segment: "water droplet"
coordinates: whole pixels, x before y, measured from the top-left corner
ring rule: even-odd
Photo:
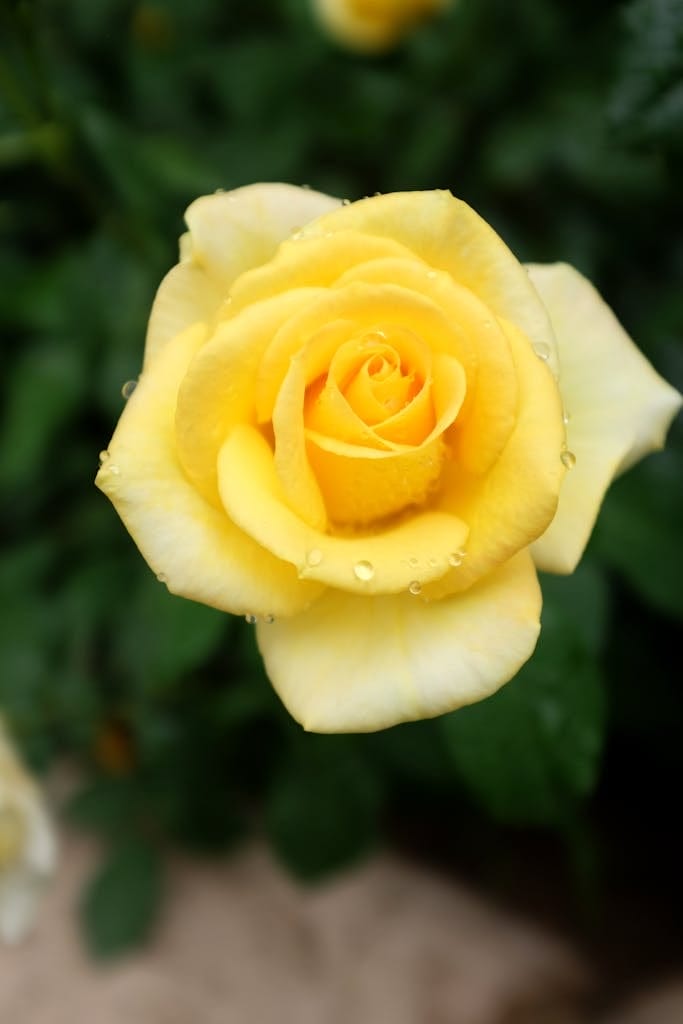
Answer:
[[[571,418],[571,414],[566,410],[564,410],[563,415],[563,423],[566,425],[570,422]]]
[[[303,236],[303,230],[298,227],[293,229],[291,236],[291,241],[296,241],[300,240]]]
[[[323,554],[321,550],[317,548],[313,548],[307,553],[306,560],[308,566],[313,567],[320,565],[323,559]]]
[[[433,557],[429,559],[429,564],[432,568],[436,568],[438,564],[438,559],[434,557]]]
[[[273,624],[275,620],[275,616],[272,614],[268,614],[264,616],[264,622],[267,624]]]
[[[114,465],[110,464],[108,468],[109,468],[110,473],[114,475],[119,475],[120,473],[120,469],[118,465]]]
[[[417,580],[412,580],[408,587],[409,593],[414,596],[418,596],[422,590],[422,584]]]
[[[550,354],[550,348],[547,344],[542,342],[538,342],[533,345],[534,351],[538,358],[544,361],[548,361]]]
[[[128,380],[122,385],[121,392],[122,397],[127,400],[131,397],[137,386],[137,380]]]
[[[258,616],[250,613],[245,616],[245,621],[250,625],[255,625],[258,621]]]
[[[364,560],[359,560],[353,567],[353,573],[358,580],[366,582],[372,580],[375,574],[375,570],[372,564],[368,561]]]
[[[564,446],[561,451],[560,458],[562,463],[567,469],[571,469],[575,466],[576,462],[576,455]]]
[[[102,450],[99,454],[99,462],[101,466],[110,458],[110,454],[108,450]]]
[[[223,188],[216,188],[214,194],[219,195],[224,194],[226,190]]]
[[[311,190],[311,185],[307,183],[301,185],[301,188],[305,190]]]
[[[351,204],[351,200],[347,198],[346,198],[342,200],[342,206],[347,206]]]
[[[163,573],[158,573],[156,577],[158,582],[165,584],[167,581],[167,576]]]
[[[413,568],[417,568],[419,564],[419,560],[415,557],[411,557],[408,561],[408,564]]]
[[[458,549],[449,555],[448,559],[450,566],[456,568],[460,566],[466,556],[466,553],[464,549]]]

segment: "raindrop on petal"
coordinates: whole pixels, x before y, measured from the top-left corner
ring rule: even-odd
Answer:
[[[409,593],[414,596],[418,596],[422,590],[422,584],[417,580],[412,580],[408,587]]]
[[[122,385],[121,392],[122,397],[127,400],[131,397],[137,386],[137,380],[128,380]]]
[[[370,561],[361,560],[356,562],[353,568],[353,573],[358,580],[366,582],[372,580],[376,571]]]
[[[562,463],[566,468],[570,470],[575,466],[576,462],[576,458],[575,454],[565,447],[561,451],[560,457]]]

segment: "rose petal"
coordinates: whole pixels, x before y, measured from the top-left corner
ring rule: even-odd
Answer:
[[[109,497],[152,570],[164,578],[172,592],[236,614],[289,615],[304,609],[322,592],[319,585],[299,580],[292,566],[275,558],[229,521],[222,508],[210,504],[187,479],[176,454],[175,413],[177,390],[192,358],[204,342],[206,330],[201,326],[190,328],[167,343],[154,360],[152,372],[145,371],[126,406],[108,449],[109,453],[97,476],[96,484]]]
[[[457,517],[441,513],[418,514],[377,534],[334,536],[315,530],[294,513],[287,504],[269,445],[255,427],[241,426],[235,428],[221,450],[218,462],[219,491],[226,510],[236,524],[277,557],[296,566],[300,576],[360,594],[393,593],[407,589],[412,580],[436,580],[448,570],[449,555],[466,541],[468,529]]]
[[[537,538],[547,527],[555,513],[558,497],[566,469],[560,458],[565,438],[560,395],[555,381],[544,362],[535,355],[525,336],[510,325],[505,327],[515,364],[520,397],[518,419],[509,440],[500,457],[487,475],[482,477],[463,472],[455,459],[446,465],[443,472],[443,490],[435,502],[435,508],[453,513],[469,524],[470,532],[464,560],[445,577],[424,590],[429,597],[441,597],[465,588]]]
[[[210,340],[203,345],[189,366],[178,391],[176,418],[176,438],[179,457],[188,476],[208,500],[219,503],[216,479],[216,463],[219,450],[232,427],[239,422],[254,422],[256,377],[261,356],[282,323],[288,321],[295,313],[308,308],[321,291],[316,289],[295,289],[258,303],[221,323]]]
[[[420,444],[393,451],[384,451],[360,447],[306,430],[309,460],[313,467],[330,516],[336,523],[362,524],[397,513],[409,506],[419,506],[429,499],[437,486],[447,451],[443,435],[458,414],[465,392],[464,373],[458,362],[438,352],[434,360],[434,381],[429,395],[438,418],[433,428]]]
[[[369,732],[401,722],[435,716],[485,698],[510,679],[533,652],[539,631],[541,596],[532,560],[524,551],[464,593],[436,602],[424,602],[420,597],[407,594],[369,598],[329,591],[304,615],[257,628],[258,643],[273,685],[291,714],[309,730],[320,732]]]
[[[270,260],[275,253],[279,244],[297,229],[322,214],[340,205],[340,201],[318,192],[285,184],[270,183],[247,186],[230,191],[201,197],[191,204],[185,215],[191,240],[184,248],[184,256],[200,266],[226,291],[239,275]]]
[[[601,503],[612,478],[650,451],[661,448],[669,425],[681,405],[681,395],[660,377],[636,347],[589,281],[569,265],[529,265],[529,274],[550,313],[560,349],[561,367],[560,387],[568,416],[567,444],[577,461],[563,483],[557,513],[548,529],[532,548],[534,558],[540,569],[567,574],[575,569],[589,538]]]
[[[556,344],[547,313],[524,269],[490,225],[465,203],[442,190],[427,192],[396,193],[369,198],[340,208],[322,216],[304,228],[304,237],[324,236],[329,233],[353,231],[390,238],[405,246],[433,268],[446,270],[455,281],[469,289],[497,315],[515,323],[533,342],[546,347],[549,366],[557,373]]]
[[[191,263],[180,263],[171,269],[161,282],[153,303],[145,341],[144,364],[145,368],[165,343],[189,327],[199,323],[210,324],[223,301],[224,296],[219,286],[211,280],[202,268]]]
[[[339,232],[333,235],[306,237],[303,229],[291,239],[284,241],[270,262],[241,275],[230,292],[234,308],[240,308],[295,287],[329,287],[348,269],[376,258],[391,257],[415,260],[415,256],[410,250],[389,238],[381,238],[352,231]]]
[[[336,281],[336,289],[361,280],[367,285],[382,284],[403,288],[429,301],[447,321],[449,330],[432,332],[430,338],[433,349],[455,355],[467,373],[468,390],[454,443],[459,460],[473,473],[485,473],[500,454],[514,425],[517,399],[514,366],[506,337],[493,313],[469,290],[455,283],[448,273],[434,271],[418,260],[385,258],[369,261],[359,268],[351,268]]]

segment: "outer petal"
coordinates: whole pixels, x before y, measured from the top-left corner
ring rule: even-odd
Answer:
[[[120,516],[153,571],[164,577],[171,592],[238,614],[292,614],[305,608],[321,591],[320,585],[299,581],[293,567],[272,556],[230,522],[223,509],[207,502],[187,479],[176,455],[174,417],[178,388],[192,357],[204,340],[206,332],[201,325],[187,330],[168,343],[155,358],[152,372],[144,373],[120,420],[96,482],[114,504]]]
[[[185,215],[192,243],[184,247],[183,255],[205,269],[207,274],[227,290],[238,275],[271,259],[280,243],[303,225],[340,205],[340,201],[315,191],[284,184],[253,184],[228,192],[201,197],[191,204]]]
[[[550,314],[560,349],[561,373],[560,388],[568,417],[567,444],[576,457],[576,464],[563,483],[557,512],[548,530],[533,545],[532,552],[539,569],[567,574],[574,570],[587,543],[601,503],[612,478],[650,451],[662,447],[668,427],[681,404],[681,396],[657,374],[636,347],[592,285],[577,271],[566,264],[528,266],[529,273]]]
[[[144,357],[144,367],[148,366],[158,351],[171,339],[189,327],[201,323],[210,325],[225,296],[221,289],[206,273],[204,269],[192,263],[180,263],[171,269],[161,282],[152,307],[146,337]]]
[[[309,730],[321,732],[370,732],[405,721],[435,716],[489,696],[515,674],[533,652],[540,627],[541,595],[531,557],[524,551],[464,593],[429,604],[409,594],[362,598],[330,590],[304,615],[258,627],[258,643],[273,685],[292,715]]]

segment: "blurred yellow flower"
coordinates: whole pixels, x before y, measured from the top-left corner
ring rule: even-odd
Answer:
[[[449,6],[450,0],[314,0],[314,8],[322,25],[341,43],[353,49],[369,52],[389,49],[419,24]]]
[[[56,864],[56,840],[40,792],[21,764],[0,721],[0,939],[10,944],[22,940],[32,924],[45,883],[53,872]]]
[[[538,635],[541,598],[535,567],[566,574],[576,567],[612,476],[662,443],[681,398],[648,364],[587,280],[566,264],[522,267],[487,222],[447,191],[390,194],[348,204],[309,190],[273,183],[200,198],[187,211],[188,232],[181,241],[181,261],[163,280],[151,313],[142,375],[124,410],[97,477],[153,570],[173,592],[258,621],[258,641],[274,686],[293,715],[311,731],[368,731],[449,711],[492,694],[531,656]]]

